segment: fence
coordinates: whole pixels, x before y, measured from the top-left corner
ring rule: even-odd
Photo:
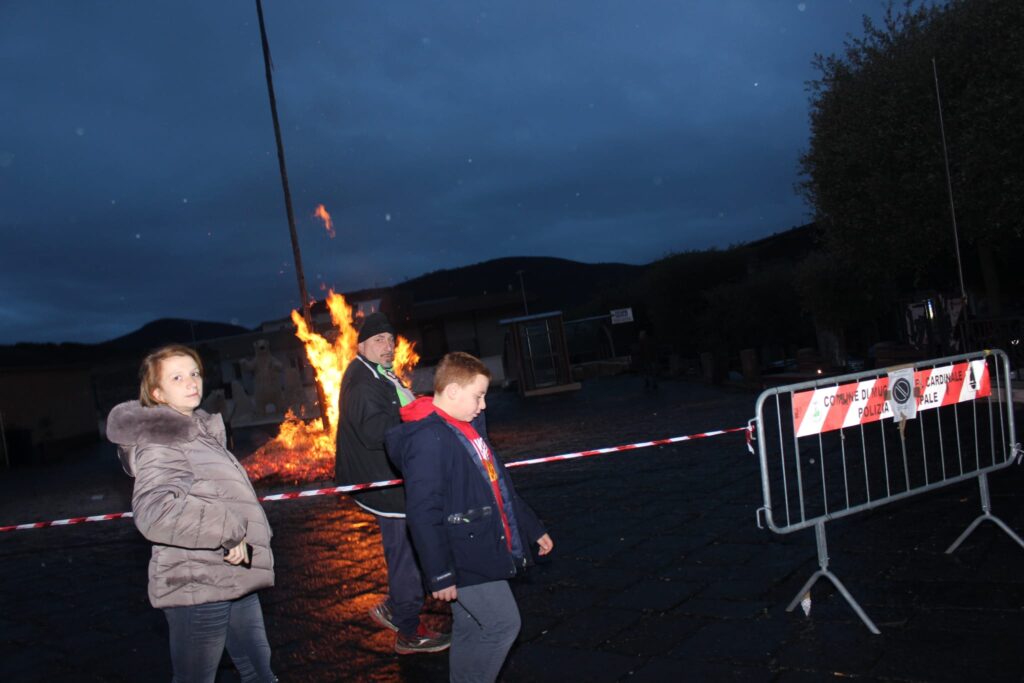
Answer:
[[[10,458],[8,450],[5,425],[4,426],[3,412],[0,410],[0,453],[2,453],[2,459],[5,470],[10,468]]]
[[[991,511],[987,474],[1011,465],[1021,454],[1015,435],[1009,361],[1003,351],[986,351],[932,360],[896,368],[879,369],[768,389],[757,399],[755,420],[762,481],[763,505],[758,511],[758,523],[781,535],[814,526],[820,566],[786,608],[791,612],[819,579],[828,578],[873,634],[880,631],[830,569],[824,523],[970,479],[978,479],[982,512],[946,551],[952,554],[983,520],[996,524],[1024,548],[1024,541]]]

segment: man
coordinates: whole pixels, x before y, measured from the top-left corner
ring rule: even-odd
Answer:
[[[388,429],[401,423],[399,408],[415,399],[413,394],[392,371],[395,344],[393,327],[382,313],[373,313],[365,318],[358,335],[358,356],[348,365],[342,380],[336,454],[336,481],[345,485],[400,478],[390,463],[385,451],[384,436]],[[397,632],[395,650],[400,654],[438,652],[449,648],[451,636],[431,631],[420,622],[419,613],[424,603],[424,587],[407,529],[405,517],[405,493],[403,487],[389,487],[352,493],[355,503],[375,516],[379,523],[388,576],[388,597],[369,611],[370,616],[379,624]]]

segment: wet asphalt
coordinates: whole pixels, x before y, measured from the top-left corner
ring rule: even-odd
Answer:
[[[1024,681],[1024,550],[993,525],[982,525],[953,556],[943,551],[980,512],[977,483],[960,484],[827,524],[831,568],[882,631],[873,636],[830,584],[820,582],[813,588],[810,614],[784,609],[819,565],[812,530],[779,536],[755,524],[762,493],[757,459],[748,453],[742,433],[512,470],[521,494],[547,523],[556,547],[550,558],[513,583],[524,625],[500,679],[506,681],[818,681],[843,678],[867,681]],[[165,620],[146,600],[147,544],[127,520],[0,534],[0,678],[5,681],[143,681],[171,679]],[[391,632],[374,627],[365,611],[383,596],[385,580],[376,524],[347,499],[325,496],[265,504],[274,532],[278,586],[261,594],[276,672],[282,681],[446,681],[447,655],[396,656]],[[754,413],[755,392],[664,380],[656,393],[645,393],[639,377],[589,379],[577,393],[526,400],[502,391],[490,394],[489,425],[497,450],[506,461],[743,426]],[[85,449],[75,461],[0,473],[0,525],[125,510],[131,482],[120,473],[110,446]],[[1024,532],[1024,472],[1015,466],[991,475],[992,511],[1019,533]],[[448,606],[431,601],[425,618],[435,627],[448,628]],[[238,680],[226,657],[217,680]]]

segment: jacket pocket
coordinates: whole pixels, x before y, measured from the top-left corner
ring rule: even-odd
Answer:
[[[474,521],[446,524],[445,528],[456,570],[460,576],[472,575],[489,577],[495,579],[508,577],[511,566],[506,547],[496,526],[493,516],[488,515]]]
[[[479,519],[472,521],[445,525],[447,534],[457,561],[465,561],[470,560],[472,556],[481,554],[485,549],[489,548],[495,538],[490,520],[486,519]]]
[[[492,514],[492,510],[491,506],[485,506],[478,508],[473,508],[461,513],[451,513],[446,519],[446,524],[451,525],[470,524],[487,518]]]

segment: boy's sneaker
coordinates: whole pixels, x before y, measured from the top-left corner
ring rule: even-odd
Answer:
[[[379,603],[368,611],[369,616],[378,624],[393,631],[398,632],[399,628],[394,622],[392,613],[388,605],[386,600]]]
[[[400,633],[396,637],[395,651],[399,654],[434,653],[448,649],[451,644],[451,634],[435,632],[427,628],[421,622],[415,636],[406,636]]]

